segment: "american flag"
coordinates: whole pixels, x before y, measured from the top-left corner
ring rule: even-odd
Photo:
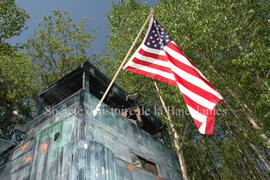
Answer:
[[[167,32],[157,21],[154,17],[152,17],[149,26],[148,31],[142,43],[124,67],[124,69],[130,71],[144,75],[170,84],[179,87],[181,93],[189,111],[200,133],[205,134],[214,134],[214,120],[216,105],[219,102],[223,99],[219,93],[200,71],[192,64],[172,39]]]

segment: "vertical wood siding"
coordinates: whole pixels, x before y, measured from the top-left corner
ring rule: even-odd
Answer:
[[[64,110],[72,109],[77,111],[71,111],[67,113],[63,111],[55,115],[41,115],[31,123],[27,124],[30,128],[27,134],[27,138],[23,144],[13,149],[6,158],[6,163],[0,165],[0,180],[154,180],[158,179],[167,180],[177,180],[182,179],[175,153],[153,137],[148,133],[137,127],[128,119],[108,113],[100,113],[97,117],[93,117],[91,111],[98,101],[96,98],[87,92],[82,91],[67,99],[56,108]],[[154,174],[143,169],[134,166],[129,153],[134,153],[156,164],[157,168],[158,174]],[[55,136],[58,132],[60,135],[56,141]],[[103,108],[110,109],[105,104]],[[84,113],[75,113],[79,110]]]

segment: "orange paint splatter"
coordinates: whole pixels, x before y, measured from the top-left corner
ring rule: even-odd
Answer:
[[[42,152],[42,153],[46,151],[48,147],[48,144],[44,143],[40,145],[40,150],[39,148],[40,152]]]
[[[22,151],[27,149],[28,145],[25,145],[21,147],[20,150],[22,150]]]
[[[34,158],[30,156],[25,159],[26,162],[30,162],[33,161]]]
[[[66,175],[66,173],[62,173],[61,172],[60,177],[65,177]]]
[[[158,174],[157,177],[157,179],[161,179],[165,177],[160,174]]]
[[[129,164],[128,167],[129,170],[133,170],[137,169],[137,167],[133,165]]]

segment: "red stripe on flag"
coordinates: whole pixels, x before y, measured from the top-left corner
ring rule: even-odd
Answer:
[[[169,57],[169,61],[174,65],[180,69],[200,79],[202,79],[201,75],[193,68],[187,65],[176,59],[169,54],[166,55]]]
[[[148,72],[132,67],[128,66],[125,70],[131,71],[136,73],[140,74],[156,79],[172,85],[177,86],[176,81],[166,78],[157,74],[152,73]]]
[[[212,111],[208,112],[210,113],[208,116],[206,125],[205,134],[214,134],[214,128],[215,120],[214,122],[215,114],[216,106]]]
[[[179,48],[178,46],[173,43],[170,43],[166,46],[169,47],[171,49],[184,56],[190,63],[192,65],[195,67],[196,67],[185,55]],[[217,91],[213,85],[206,79],[199,74],[196,70],[189,66],[189,67],[193,69],[193,71],[196,71],[192,74],[196,73],[197,75],[195,76],[200,77],[201,80],[202,78],[202,82],[203,81],[209,86],[215,90]],[[166,52],[166,53],[169,57],[170,62],[172,60],[173,60],[175,65],[178,63],[184,64],[178,61],[180,60],[175,59]],[[184,65],[187,66],[189,65]]]
[[[211,120],[209,119],[208,121],[207,119],[205,131],[203,134],[211,135],[214,134],[214,116],[211,116]],[[199,129],[202,124],[203,123],[201,123],[194,118],[192,118],[195,123],[196,127]]]
[[[131,61],[137,64],[143,65],[144,66],[153,68],[158,70],[163,71],[167,73],[173,73],[171,69],[171,68],[166,67],[152,63],[148,62],[138,59],[136,57]]]
[[[140,49],[139,52],[140,54],[146,56],[146,57],[150,57],[157,60],[168,61],[168,57],[166,56],[164,56],[156,54],[146,51],[142,49]]]
[[[175,75],[176,81],[186,88],[193,92],[194,93],[206,99],[211,102],[216,103],[220,102],[221,100],[211,93],[210,93],[199,87],[187,81],[176,74]]]
[[[192,118],[195,123],[196,127],[199,129],[202,124],[202,123],[198,121],[194,118]]]
[[[175,51],[182,55],[187,59],[188,59],[178,46],[174,43],[170,42],[170,43],[166,45],[166,46]]]
[[[211,110],[197,103],[188,97],[184,94],[182,92],[182,95],[186,104],[190,106],[194,109],[200,113],[205,115],[206,117],[207,115],[205,134],[213,134],[214,132],[214,123],[215,111],[216,107],[213,108],[213,110]],[[199,129],[202,123],[198,120],[193,117],[192,117],[198,129]]]
[[[207,108],[201,105],[194,101],[184,94],[182,92],[182,95],[184,99],[186,104],[191,107],[195,110],[202,114],[206,116],[208,116],[210,109]]]

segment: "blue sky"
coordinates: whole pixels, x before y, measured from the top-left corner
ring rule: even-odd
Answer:
[[[50,14],[52,10],[65,10],[69,12],[74,22],[74,23],[78,23],[82,19],[86,18],[90,20],[88,25],[89,31],[94,30],[96,37],[95,42],[94,40],[93,45],[89,50],[88,54],[99,53],[106,53],[106,46],[107,40],[106,35],[110,32],[107,28],[107,23],[106,16],[111,9],[110,2],[117,2],[120,0],[16,0],[18,6],[24,9],[30,14],[31,18],[26,22],[27,29],[23,31],[21,35],[18,37],[13,38],[7,41],[13,44],[18,43],[23,43],[26,39],[30,38],[32,33],[36,31],[38,27],[37,25],[41,18]],[[152,5],[160,0],[138,0],[141,2],[145,2],[152,6]]]

